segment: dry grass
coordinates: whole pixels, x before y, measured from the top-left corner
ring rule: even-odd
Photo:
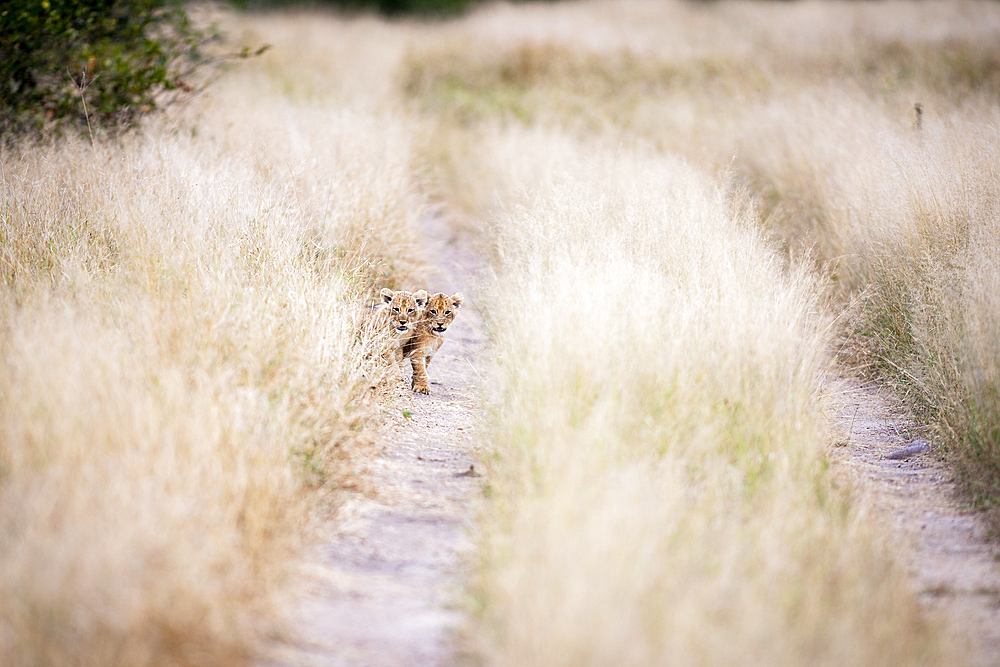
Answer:
[[[879,529],[821,470],[829,436],[820,414],[822,355],[831,348],[860,372],[891,379],[947,444],[974,496],[988,505],[1000,497],[997,317],[996,148],[1000,11],[989,2],[713,3],[592,2],[490,7],[449,26],[410,54],[400,84],[435,128],[420,150],[434,163],[438,190],[471,218],[492,219],[498,281],[490,310],[499,351],[503,397],[496,416],[497,479],[480,585],[486,652],[500,664],[872,663],[940,661],[939,647],[887,555]],[[816,312],[834,323],[824,335]]]
[[[387,371],[362,359],[370,341],[356,341],[350,318],[352,304],[376,287],[408,283],[419,268],[412,263],[413,220],[418,211],[407,123],[388,109],[376,115],[364,99],[351,106],[334,92],[301,97],[272,92],[271,60],[260,60],[223,80],[195,108],[160,120],[118,143],[69,141],[54,145],[24,145],[0,154],[0,538],[0,663],[7,665],[238,665],[250,658],[288,561],[314,502],[351,480],[351,455],[370,441],[367,389]],[[280,72],[296,84],[315,75],[286,62]],[[281,54],[295,39],[291,30],[267,37]],[[337,23],[326,21],[328,38],[337,39]]]
[[[766,177],[776,205],[770,224],[800,245],[814,239],[819,256],[827,261],[839,292],[851,300],[846,315],[842,357],[864,374],[890,381],[911,403],[947,449],[974,500],[990,509],[995,522],[1000,494],[1000,452],[995,444],[1000,408],[997,397],[998,344],[996,222],[1000,209],[1000,146],[994,130],[999,111],[980,102],[924,117],[919,130],[896,122],[874,104],[848,100],[835,131],[814,99],[792,110],[783,110],[776,122],[796,117],[795,123],[781,123],[798,139],[793,143],[757,147],[753,169]],[[861,111],[867,113],[864,123],[850,123],[846,119]]]
[[[745,195],[727,191],[682,161],[620,146],[611,149],[540,131],[507,131],[477,146],[515,187],[494,228],[498,275],[488,300],[499,365],[490,502],[478,594],[486,662],[503,665],[798,664],[938,664],[945,649],[918,607],[879,532],[826,472],[822,387],[827,324],[819,312],[818,284],[804,267],[787,267],[757,229],[757,213]]]
[[[368,365],[350,327],[347,305],[381,285],[407,287],[420,272],[412,261],[415,172],[474,222],[487,219],[495,274],[487,310],[497,354],[490,492],[475,586],[483,661],[498,664],[936,664],[957,659],[919,608],[893,558],[887,534],[826,471],[823,375],[840,321],[857,367],[893,376],[953,445],[969,486],[988,502],[997,494],[998,299],[996,113],[1000,9],[984,2],[891,2],[878,3],[598,2],[493,5],[458,21],[420,26],[306,16],[243,17],[233,24],[241,42],[275,44],[264,57],[218,83],[201,103],[118,143],[26,146],[0,154],[0,429],[0,655],[11,664],[232,664],[247,660],[311,502],[350,479],[349,454],[367,439],[364,389],[385,370]],[[419,120],[400,113],[393,100],[400,90],[414,102]],[[917,131],[913,103],[924,105]]]

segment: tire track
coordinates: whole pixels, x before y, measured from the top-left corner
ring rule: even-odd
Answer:
[[[477,499],[481,497],[481,482],[473,469],[480,410],[476,387],[478,357],[485,345],[484,326],[476,308],[475,277],[482,267],[478,256],[467,249],[442,216],[432,212],[421,221],[426,254],[438,271],[424,287],[433,293],[463,291],[466,300],[429,369],[431,395],[411,394],[408,383],[379,434],[383,448],[361,475],[367,492],[354,494],[339,508],[333,534],[313,551],[306,565],[308,585],[297,598],[291,620],[296,636],[272,647],[262,665],[358,665],[384,667],[408,665],[437,666],[452,664],[457,645],[455,638],[466,622],[461,599],[466,574],[465,557],[471,550]]]
[[[951,468],[931,451],[896,459],[888,457],[913,442],[912,430],[917,427],[902,406],[884,395],[877,388],[850,382],[845,388],[836,424],[845,435],[831,453],[831,462],[844,468],[854,480],[859,494],[880,516],[888,518],[899,544],[899,553],[921,602],[935,616],[943,619],[950,639],[964,652],[968,664],[978,667],[1000,666],[1000,577],[996,545],[987,540],[987,530],[977,511],[969,509],[954,481]]]

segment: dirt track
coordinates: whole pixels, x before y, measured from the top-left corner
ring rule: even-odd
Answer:
[[[1000,570],[996,558],[996,546],[986,540],[986,529],[977,513],[963,503],[949,467],[937,457],[932,445],[931,452],[899,460],[886,459],[886,455],[904,448],[915,436],[910,433],[915,426],[900,405],[886,397],[876,388],[854,384],[847,385],[836,425],[843,434],[843,446],[834,448],[831,456],[833,464],[843,466],[856,483],[862,502],[869,502],[874,511],[888,520],[895,530],[902,562],[908,569],[921,602],[936,615],[940,615],[956,643],[966,646],[969,664],[979,667],[1000,665]]]
[[[425,287],[432,292],[463,292],[465,302],[428,371],[432,393],[428,396],[401,389],[379,436],[384,448],[363,474],[367,491],[352,496],[339,510],[333,534],[310,554],[307,565],[309,587],[300,596],[291,622],[296,636],[268,651],[267,665],[437,666],[452,663],[455,631],[463,625],[462,582],[482,481],[472,467],[480,411],[476,392],[477,360],[486,340],[478,309],[473,276],[480,268],[476,255],[466,251],[439,216],[430,213],[422,222],[426,257],[438,270]]]

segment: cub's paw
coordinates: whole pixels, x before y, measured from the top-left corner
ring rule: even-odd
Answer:
[[[420,383],[414,383],[412,387],[413,391],[419,393],[425,394],[429,394],[430,392],[428,384],[425,381]]]

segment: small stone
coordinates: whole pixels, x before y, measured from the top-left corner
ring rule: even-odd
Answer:
[[[927,440],[918,439],[911,442],[907,447],[897,450],[885,455],[884,458],[893,460],[902,459],[906,459],[910,457],[930,452],[931,447],[931,443]]]

